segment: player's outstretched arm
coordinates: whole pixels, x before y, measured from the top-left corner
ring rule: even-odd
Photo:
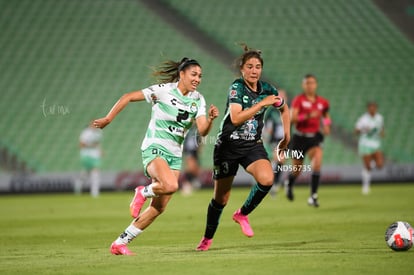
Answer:
[[[140,90],[141,91],[136,91],[124,94],[114,105],[105,117],[97,119],[93,121],[93,125],[97,128],[101,128],[102,129],[108,125],[115,118],[117,114],[123,110],[126,105],[130,102],[139,101],[141,101],[145,99],[143,92]]]
[[[217,107],[213,105],[210,105],[207,116],[201,116],[196,119],[197,129],[201,136],[206,136],[212,128],[213,120],[219,116],[219,111]]]

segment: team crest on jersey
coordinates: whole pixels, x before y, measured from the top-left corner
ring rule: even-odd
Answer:
[[[195,112],[197,111],[197,104],[194,102],[193,102],[190,107],[190,111],[194,113]]]
[[[158,100],[157,95],[156,97],[155,93],[151,93],[151,95],[150,96],[153,103],[156,103]]]
[[[311,102],[307,101],[303,101],[302,104],[303,108],[311,108],[312,105]]]
[[[319,110],[323,110],[323,106],[324,107],[322,103],[318,103],[317,106],[317,107]]]
[[[229,95],[231,99],[233,99],[237,97],[237,91],[235,90],[231,90],[230,93],[230,95]]]

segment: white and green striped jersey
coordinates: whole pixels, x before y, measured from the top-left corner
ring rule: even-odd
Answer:
[[[182,157],[182,145],[187,131],[191,126],[195,118],[206,115],[206,105],[204,97],[198,91],[189,92],[185,97],[177,87],[177,83],[168,83],[164,84],[154,85],[142,90],[147,102],[152,103],[152,112],[151,117],[146,134],[140,150],[144,150],[151,146],[155,146],[165,150],[170,154],[178,157]]]
[[[364,113],[358,120],[356,124],[356,128],[361,132],[359,140],[359,145],[362,146],[372,148],[378,148],[381,144],[381,133],[384,126],[383,119],[382,115],[378,114],[378,113],[372,116],[368,113]]]
[[[101,158],[101,150],[100,145],[103,137],[101,128],[99,129],[92,127],[87,127],[82,131],[79,139],[80,141],[84,146],[80,148],[80,153],[81,157]]]

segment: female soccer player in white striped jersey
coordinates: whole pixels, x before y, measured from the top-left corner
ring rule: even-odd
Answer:
[[[152,179],[152,183],[146,187],[141,186],[136,188],[134,197],[129,208],[134,220],[116,240],[111,245],[110,252],[115,255],[134,255],[127,247],[127,244],[140,234],[164,211],[172,195],[178,188],[178,180],[182,159],[182,144],[187,131],[195,121],[198,130],[201,135],[207,135],[211,128],[213,120],[219,115],[218,109],[214,105],[210,106],[207,115],[204,97],[196,90],[201,81],[202,71],[200,64],[194,59],[183,58],[180,62],[168,61],[164,62],[154,74],[159,78],[160,84],[151,86],[145,89],[128,93],[122,96],[105,117],[94,121],[94,127],[103,128],[111,122],[115,117],[128,103],[145,100],[152,104],[152,115],[146,134],[141,147],[145,174]],[[147,198],[151,198],[150,204],[146,210],[139,215],[141,209]]]
[[[371,162],[374,161],[377,169],[381,169],[384,163],[384,159],[381,147],[381,140],[384,135],[384,124],[382,115],[377,112],[378,108],[376,102],[369,102],[367,105],[367,112],[360,117],[357,122],[355,128],[355,133],[359,135],[358,151],[362,158],[364,167],[362,171],[362,194],[369,194],[370,190],[371,168]]]

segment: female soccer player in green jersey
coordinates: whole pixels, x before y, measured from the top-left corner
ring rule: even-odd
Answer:
[[[106,127],[128,103],[145,100],[152,104],[152,113],[145,137],[141,146],[144,171],[152,180],[151,185],[136,187],[135,195],[130,205],[130,211],[134,220],[112,244],[110,250],[113,255],[132,255],[133,253],[127,248],[127,244],[140,234],[164,211],[172,195],[178,188],[178,180],[182,159],[182,145],[187,131],[195,121],[199,133],[203,136],[207,135],[211,128],[213,120],[219,115],[218,110],[214,105],[210,106],[207,115],[204,97],[196,90],[201,81],[202,71],[200,64],[194,59],[183,58],[180,62],[166,61],[154,74],[159,77],[160,84],[151,86],[145,89],[124,94],[105,117],[94,121],[94,127],[101,128]],[[147,198],[151,198],[150,204],[146,210],[139,215],[141,209]]]
[[[217,229],[222,211],[229,199],[231,189],[234,178],[240,165],[258,181],[252,188],[243,206],[233,214],[233,220],[240,225],[244,235],[251,238],[254,234],[247,217],[258,205],[270,190],[274,179],[274,173],[261,139],[261,135],[265,110],[272,105],[277,106],[281,113],[281,119],[283,123],[284,136],[278,145],[279,150],[285,149],[289,143],[290,135],[290,118],[287,105],[283,104],[283,99],[279,97],[276,89],[268,83],[260,80],[263,64],[263,60],[260,51],[248,49],[245,45],[245,51],[238,61],[238,68],[241,73],[241,77],[235,80],[230,87],[227,99],[227,108],[220,129],[214,151],[214,195],[208,207],[206,226],[204,236],[196,249],[200,251],[208,250],[212,242],[213,237]]]

